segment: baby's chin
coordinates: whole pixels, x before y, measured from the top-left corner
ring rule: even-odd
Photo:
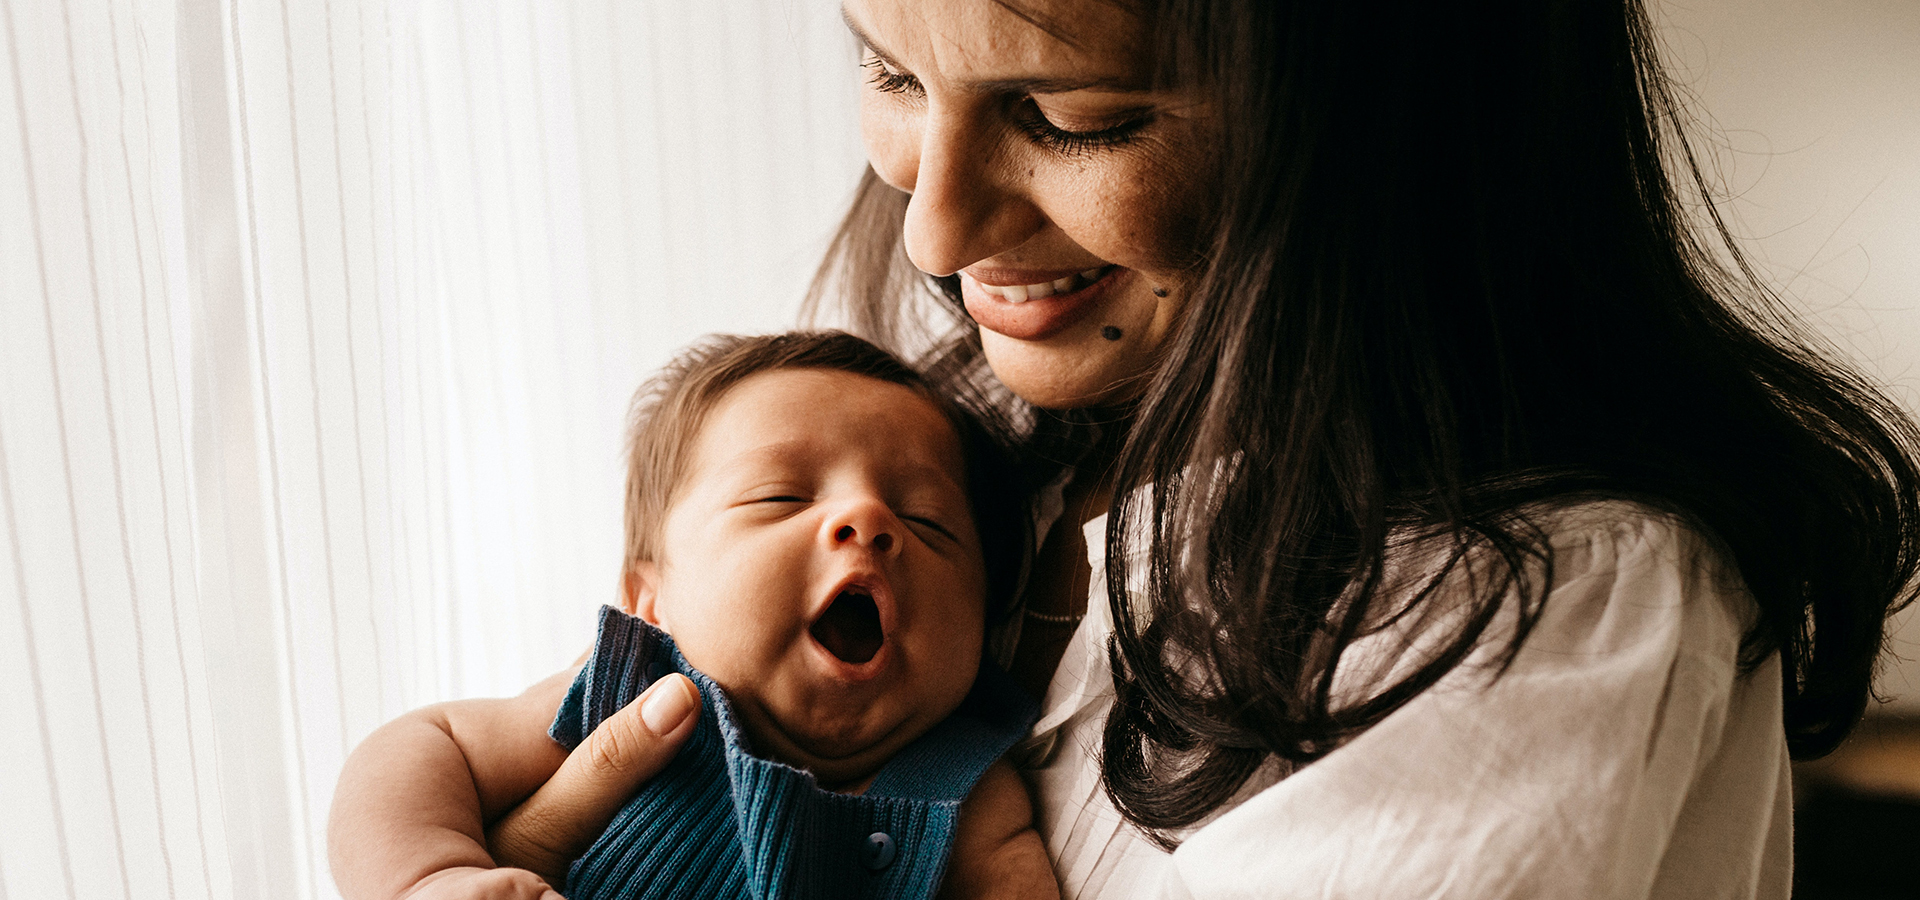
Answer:
[[[840,721],[821,721],[821,717],[772,708],[750,697],[735,707],[755,753],[813,774],[823,789],[845,793],[862,793],[886,762],[952,711],[948,709],[933,717],[907,716],[892,722],[875,722],[855,717]]]

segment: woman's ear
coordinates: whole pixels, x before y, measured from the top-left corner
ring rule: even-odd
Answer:
[[[623,579],[623,590],[624,608],[627,613],[638,617],[657,627],[660,625],[656,611],[659,582],[658,566],[651,560],[636,561],[630,566]]]

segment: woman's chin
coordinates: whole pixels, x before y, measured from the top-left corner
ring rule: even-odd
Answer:
[[[1095,334],[1090,342],[1087,335],[1062,334],[1046,341],[1032,342],[1010,338],[983,328],[981,334],[983,353],[996,378],[1012,392],[1037,408],[1059,410],[1109,406],[1137,397],[1144,388],[1152,353],[1127,346],[1124,334],[1120,341],[1109,341]]]

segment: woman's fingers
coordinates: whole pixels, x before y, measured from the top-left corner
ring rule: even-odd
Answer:
[[[601,722],[536,793],[488,830],[490,853],[499,865],[523,868],[542,875],[554,884],[563,884],[568,863],[583,854],[637,789],[669,763],[693,730],[699,706],[698,691],[684,675],[673,674],[656,682],[631,704]]]

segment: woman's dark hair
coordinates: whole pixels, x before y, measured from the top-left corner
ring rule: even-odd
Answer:
[[[1657,65],[1653,30],[1638,0],[1381,0],[1141,0],[1164,83],[1201,86],[1218,104],[1216,212],[1194,295],[1131,419],[1106,536],[1117,699],[1107,723],[1102,766],[1108,791],[1128,818],[1162,836],[1219,808],[1268,757],[1308,764],[1409,702],[1489,637],[1497,612],[1515,620],[1503,666],[1540,616],[1553,564],[1540,513],[1589,498],[1624,497],[1677,517],[1722,546],[1760,608],[1740,652],[1746,672],[1780,652],[1788,745],[1801,759],[1828,753],[1863,715],[1888,613],[1910,602],[1920,550],[1920,433],[1896,406],[1814,346],[1748,268],[1709,202],[1709,186],[1683,135],[1684,111]],[[957,303],[951,282],[911,277],[899,240],[906,198],[869,174],[819,279],[850,298],[854,325],[897,347],[909,340],[916,295]],[[1383,570],[1389,536],[1415,532],[1437,541],[1448,564],[1414,593],[1467,588],[1443,645],[1404,675],[1336,704],[1331,694],[1341,650],[1399,610]],[[1123,535],[1150,534],[1145,596],[1126,598]],[[965,372],[978,355],[977,334],[963,326],[935,371]]]
[[[641,562],[656,560],[660,549],[659,529],[679,492],[690,461],[687,454],[710,412],[730,389],[756,374],[788,370],[822,370],[842,372],[906,387],[929,400],[954,427],[966,466],[965,483],[986,569],[986,607],[990,623],[1007,607],[1030,541],[1027,517],[1018,492],[1005,489],[1017,476],[1008,449],[995,438],[1003,429],[991,428],[928,384],[924,377],[892,354],[859,337],[836,331],[798,331],[759,336],[711,335],[687,347],[637,390],[629,412],[623,579]]]

